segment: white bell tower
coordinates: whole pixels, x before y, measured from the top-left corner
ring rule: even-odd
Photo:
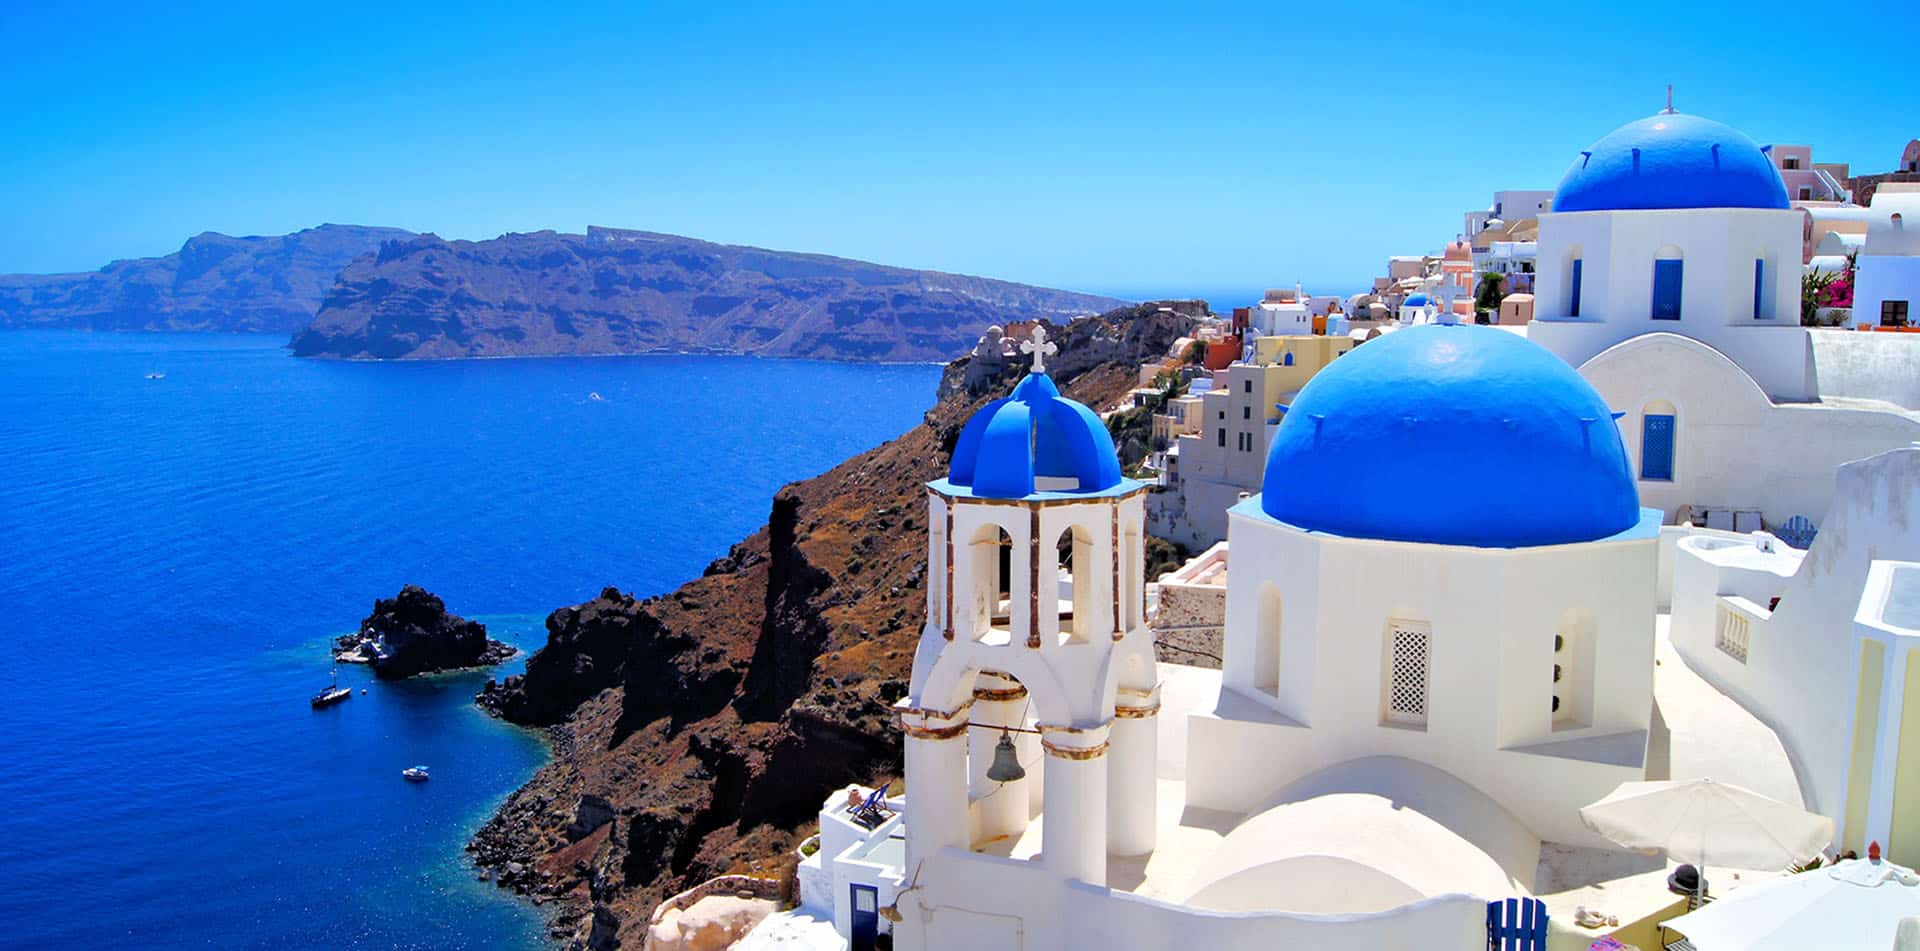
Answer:
[[[906,737],[907,869],[937,870],[943,850],[974,850],[1007,837],[1018,839],[1040,821],[1040,861],[1055,874],[1104,885],[1108,855],[1144,855],[1154,848],[1158,691],[1151,634],[1144,621],[1144,484],[1121,476],[1111,439],[1097,414],[1062,396],[1044,371],[1044,358],[1057,350],[1038,328],[1021,350],[1034,356],[1034,368],[1008,397],[986,405],[966,424],[956,446],[948,478],[929,483],[927,618],[917,650],[909,695],[896,706]],[[1012,740],[1020,770],[994,769],[994,751],[1004,735]],[[902,911],[926,893],[912,890],[901,896]]]

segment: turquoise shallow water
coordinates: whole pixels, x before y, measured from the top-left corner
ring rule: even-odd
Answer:
[[[544,761],[539,737],[489,720],[469,703],[485,674],[452,675],[399,685],[373,683],[362,668],[340,668],[355,697],[317,713],[305,701],[327,678],[325,643],[406,582],[421,583],[507,641],[537,648],[547,610],[588,598],[609,583],[646,595],[674,588],[764,521],[772,492],[911,427],[931,400],[938,369],[690,357],[347,364],[292,360],[276,337],[0,332],[0,631],[9,654],[0,681],[0,947],[531,947],[544,931],[537,911],[474,879],[460,846],[493,806]],[[434,767],[430,784],[405,784],[397,773],[417,761]]]

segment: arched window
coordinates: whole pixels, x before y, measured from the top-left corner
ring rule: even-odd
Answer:
[[[1090,634],[1100,627],[1094,594],[1099,573],[1096,569],[1092,535],[1084,526],[1074,525],[1063,530],[1056,543],[1058,590],[1055,599],[1061,643],[1085,643]],[[1043,599],[1043,610],[1047,607]]]
[[[1672,481],[1674,477],[1677,439],[1677,414],[1672,404],[1665,401],[1656,401],[1643,407],[1640,478],[1649,481]]]
[[[1680,320],[1682,315],[1683,287],[1683,257],[1679,248],[1669,245],[1657,251],[1653,265],[1653,275],[1651,301],[1651,320]]]
[[[1254,631],[1255,642],[1253,683],[1256,688],[1269,695],[1277,696],[1282,624],[1282,599],[1278,588],[1270,582],[1262,584],[1258,592],[1256,623]]]
[[[1582,279],[1583,273],[1581,251],[1576,248],[1571,251],[1567,265],[1567,281],[1569,289],[1567,312],[1569,317],[1579,317],[1581,313]]]
[[[996,632],[1003,640],[1010,634],[1013,541],[1004,529],[996,525],[982,525],[974,534],[968,546],[972,584],[969,634],[975,640],[985,639]]]

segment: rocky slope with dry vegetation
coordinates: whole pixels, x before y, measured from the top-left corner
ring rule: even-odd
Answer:
[[[913,650],[924,616],[925,482],[942,476],[959,429],[975,408],[1007,392],[1022,371],[1020,360],[979,364],[964,358],[947,367],[938,404],[910,431],[817,477],[787,486],[773,500],[768,524],[672,594],[640,601],[611,588],[594,600],[548,617],[549,643],[529,660],[526,674],[488,685],[478,702],[509,721],[550,728],[556,755],[480,830],[470,847],[484,869],[504,885],[562,905],[554,933],[577,946],[639,948],[650,910],[663,896],[734,869],[771,872],[802,838],[825,795],[846,783],[887,780],[900,770],[900,746],[889,708],[906,690]],[[1059,328],[1062,351],[1050,368],[1066,394],[1097,408],[1113,407],[1134,386],[1140,361],[1164,352],[1189,324],[1174,312],[1143,304]]]

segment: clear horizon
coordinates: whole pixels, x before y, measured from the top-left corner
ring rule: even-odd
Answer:
[[[1890,170],[1920,108],[1895,31],[1870,28],[1908,14],[1889,2],[1849,9],[1850,37],[1828,39],[1793,26],[1804,6],[1762,5],[1729,22],[1722,13],[1638,2],[1601,9],[1540,9],[1524,22],[1394,3],[1355,9],[975,8],[964,21],[921,10],[807,11],[751,6],[693,12],[608,6],[549,17],[502,10],[337,7],[324,20],[282,11],[15,9],[0,14],[12,51],[0,68],[13,145],[0,151],[0,274],[92,271],[115,259],[165,255],[195,233],[276,234],[333,222],[402,227],[462,239],[603,224],[1128,297],[1239,294],[1301,282],[1319,292],[1359,290],[1391,254],[1432,252],[1499,188],[1553,187],[1578,151],[1616,126],[1657,111],[1671,82],[1678,109],[1724,121],[1762,142],[1812,144],[1816,161],[1849,163],[1857,174]],[[1823,42],[1844,55],[1843,74],[1819,71]]]

